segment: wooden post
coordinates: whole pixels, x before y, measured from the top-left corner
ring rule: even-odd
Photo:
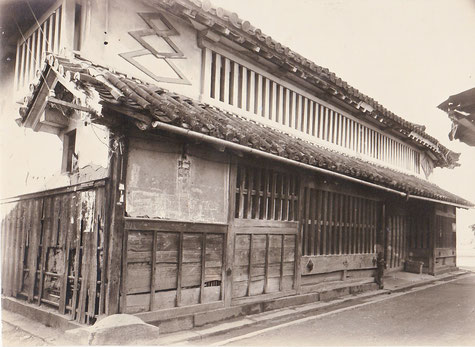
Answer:
[[[431,204],[433,205],[428,207],[430,219],[429,220],[429,257],[430,255],[429,262],[429,274],[434,275],[435,275],[435,263],[436,255],[435,248],[436,232],[437,234],[436,225],[437,225],[436,220],[436,204]]]
[[[304,214],[305,205],[304,194],[305,189],[308,185],[308,178],[304,176],[299,177],[300,184],[298,194],[298,212],[299,221],[298,230],[296,238],[295,249],[295,268],[294,270],[295,276],[294,288],[299,294],[301,290],[301,267],[302,247],[302,243],[303,223],[307,223],[307,219],[308,213]],[[310,189],[307,190],[310,192]],[[308,223],[306,226],[308,227]]]
[[[229,204],[228,207],[228,228],[226,236],[226,246],[225,261],[223,269],[224,297],[224,302],[226,307],[231,306],[233,283],[233,274],[234,252],[235,239],[233,227],[235,216],[236,187],[237,173],[238,168],[236,162],[231,161],[229,168],[228,197]],[[242,200],[242,192],[240,192],[241,198]]]
[[[124,215],[125,207],[125,175],[126,169],[127,143],[120,138],[120,133],[116,133],[111,136],[110,147],[110,155],[111,159],[109,165],[110,170],[109,173],[110,201],[108,215],[110,219],[109,226],[109,241],[108,260],[107,283],[106,306],[106,314],[109,315],[119,313],[124,307],[119,308],[119,302],[121,278],[127,270],[121,268],[122,259],[123,253]],[[125,281],[124,277],[121,281]]]

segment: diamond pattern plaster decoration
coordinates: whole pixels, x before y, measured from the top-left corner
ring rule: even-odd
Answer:
[[[179,48],[170,38],[170,36],[179,36],[179,33],[165,17],[162,13],[155,12],[153,13],[137,13],[147,24],[150,28],[128,32],[129,34],[139,42],[144,48],[144,49],[118,54],[123,58],[140,70],[158,82],[164,82],[190,85],[191,83],[171,60],[174,59],[186,59],[185,55]]]

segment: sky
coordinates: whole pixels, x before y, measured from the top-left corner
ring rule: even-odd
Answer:
[[[248,20],[266,34],[319,65],[328,68],[350,84],[398,115],[412,122],[426,125],[428,133],[438,139],[447,147],[462,154],[460,160],[461,167],[452,170],[436,169],[430,180],[443,188],[475,202],[475,163],[475,149],[457,141],[449,142],[450,121],[445,113],[437,109],[437,105],[452,95],[475,86],[475,0],[293,0],[211,0],[214,5],[236,12],[242,18]],[[38,158],[33,157],[24,142],[26,131],[15,128],[12,118],[1,122],[0,139],[2,166],[12,163],[19,171],[23,167],[41,165]],[[475,212],[459,210],[458,229],[462,238],[469,224],[475,224]],[[13,190],[13,184],[18,178],[13,171],[2,170],[0,193]],[[37,141],[58,142],[54,137],[47,135]],[[5,110],[4,101],[0,106]]]

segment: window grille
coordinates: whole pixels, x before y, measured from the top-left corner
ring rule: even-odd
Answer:
[[[23,34],[17,46],[15,73],[15,91],[22,90],[30,85],[29,84],[35,77],[35,73],[41,66],[43,53],[47,52],[51,53],[58,54],[60,50],[61,33],[62,27],[63,7],[60,5],[48,15],[39,19],[39,25],[35,24],[33,28]]]
[[[341,147],[416,173],[420,173],[420,157],[418,152],[405,144],[388,137],[384,134],[366,126],[322,104],[280,84],[271,79],[217,53],[211,50],[211,66],[209,86],[209,94],[210,98],[245,111],[258,121],[264,119],[305,134]]]
[[[380,211],[378,202],[369,199],[322,190],[310,188],[304,188],[304,206],[302,220],[302,255],[358,254],[367,253],[373,253],[375,249],[378,217]]]
[[[298,220],[298,201],[299,183],[297,177],[295,176],[265,168],[252,167],[239,164],[238,168],[236,184],[236,199],[235,218],[250,219],[260,219],[290,221]]]

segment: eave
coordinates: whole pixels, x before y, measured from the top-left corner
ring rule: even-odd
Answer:
[[[143,131],[155,132],[159,129],[182,136],[192,138],[196,137],[208,142],[215,142],[219,148],[234,150],[259,156],[316,171],[397,194],[406,198],[422,199],[469,209],[473,204],[420,178],[367,162],[357,158],[328,149],[245,119],[237,115],[183,96],[170,92],[155,85],[129,78],[124,75],[77,58],[70,60],[63,60],[63,70],[67,73],[69,68],[75,72],[69,88],[74,88],[76,93],[91,94],[96,93],[102,108],[100,113],[90,121],[98,122],[102,121],[114,123],[114,120],[126,119]],[[74,109],[78,106],[68,102],[64,106]],[[86,102],[84,107],[86,111],[94,112]],[[33,106],[33,102],[26,106],[27,111]],[[48,100],[62,103],[66,100]],[[32,100],[39,96],[34,94]]]
[[[309,83],[330,97],[338,99],[352,108],[354,113],[366,120],[370,119],[374,123],[385,128],[394,135],[423,150],[430,151],[436,157],[435,166],[452,168],[458,166],[457,162],[459,154],[451,151],[444,146],[436,139],[425,132],[425,127],[409,122],[393,113],[373,99],[363,94],[357,89],[351,86],[326,68],[321,67],[273,39],[241,18],[236,14],[221,8],[214,8],[208,0],[142,0],[153,7],[169,12],[182,19],[189,22],[208,36],[213,36],[215,41],[222,39],[230,41],[242,47],[254,56],[271,62],[290,75],[305,83]],[[417,138],[409,135],[410,134],[417,134]]]

